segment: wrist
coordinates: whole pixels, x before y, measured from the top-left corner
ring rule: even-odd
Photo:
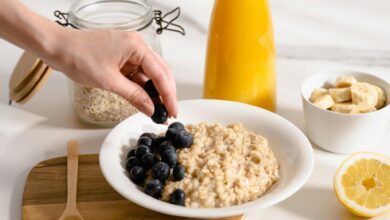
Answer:
[[[40,56],[42,59],[49,60],[55,59],[62,53],[60,52],[63,46],[63,40],[66,39],[65,35],[66,29],[58,25],[53,22],[53,23],[45,25],[45,27],[43,28],[41,36],[36,40],[37,44],[35,50],[38,56]]]
[[[74,63],[74,48],[71,47],[75,45],[74,38],[74,32],[78,30],[74,30],[67,28],[65,28],[54,23],[53,22],[53,27],[49,28],[46,33],[47,38],[40,43],[39,42],[41,49],[42,53],[41,57],[50,67],[54,69],[65,73],[67,71],[63,68],[67,66],[72,66]]]

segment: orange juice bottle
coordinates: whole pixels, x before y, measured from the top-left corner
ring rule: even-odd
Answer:
[[[267,0],[215,0],[215,3],[210,24],[204,83],[204,97],[212,99],[222,99],[242,102],[258,106],[275,112],[276,103],[275,52],[272,25],[268,2]]]

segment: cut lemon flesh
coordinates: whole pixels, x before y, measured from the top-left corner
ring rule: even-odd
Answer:
[[[376,153],[366,152],[359,152],[351,155],[340,165],[334,177],[334,189],[339,200],[346,208],[356,215],[366,217],[371,217],[383,214],[390,211],[390,157]]]

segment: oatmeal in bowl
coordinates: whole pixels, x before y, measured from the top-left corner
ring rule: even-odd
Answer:
[[[285,119],[273,113],[246,104],[215,100],[191,100],[179,102],[180,116],[176,119],[183,124],[173,126],[172,120],[168,125],[157,125],[149,118],[140,113],[128,118],[113,129],[103,143],[100,153],[100,164],[103,174],[110,185],[125,198],[145,208],[170,215],[195,218],[217,218],[233,216],[264,209],[284,200],[294,193],[307,181],[313,166],[313,153],[310,143],[301,131]]]
[[[268,146],[267,139],[244,128],[242,124],[237,123],[224,126],[219,124],[203,122],[198,124],[192,124],[185,126],[178,121],[169,125],[166,132],[159,136],[152,133],[145,133],[141,135],[136,145],[127,152],[126,167],[130,179],[141,188],[149,196],[174,204],[194,208],[220,208],[243,204],[254,200],[262,196],[279,178],[278,163],[272,151]]]

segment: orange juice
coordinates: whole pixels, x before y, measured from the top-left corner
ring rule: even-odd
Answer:
[[[258,106],[275,112],[276,103],[275,51],[273,36],[272,24],[267,0],[215,0],[215,3],[211,20],[209,34],[204,83],[204,98],[222,99],[242,102]]]

